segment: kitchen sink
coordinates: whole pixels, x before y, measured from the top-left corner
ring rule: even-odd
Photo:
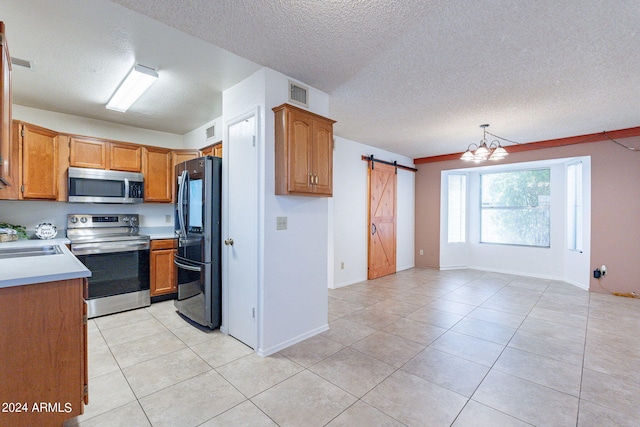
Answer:
[[[26,257],[40,256],[62,254],[62,251],[58,245],[48,245],[46,246],[33,247],[23,248],[0,248],[0,259],[4,259]]]

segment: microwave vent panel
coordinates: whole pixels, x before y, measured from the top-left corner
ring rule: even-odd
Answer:
[[[308,87],[303,86],[299,84],[289,81],[289,101],[290,101],[303,106],[308,107]]]

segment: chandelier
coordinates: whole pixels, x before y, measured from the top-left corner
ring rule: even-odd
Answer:
[[[479,144],[471,143],[461,157],[461,160],[468,161],[473,161],[477,163],[489,160],[497,161],[503,159],[508,156],[508,152],[503,148],[498,140],[494,140],[489,144],[487,144],[486,134],[487,134],[486,128],[489,127],[489,124],[483,124],[479,126],[483,129],[483,137]],[[472,146],[476,147],[472,151]]]

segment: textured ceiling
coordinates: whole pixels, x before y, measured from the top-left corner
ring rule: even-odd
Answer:
[[[55,61],[74,66],[53,69],[37,79],[37,90],[21,90],[35,78],[15,78],[16,103],[122,122],[181,134],[220,114],[220,91],[247,76],[262,64],[328,93],[337,135],[414,157],[460,152],[481,138],[480,123],[491,123],[489,131],[516,141],[527,142],[640,126],[640,4],[637,0],[489,1],[292,0],[280,1],[231,0],[178,2],[174,0],[30,0],[19,2],[0,0],[0,18],[6,22],[12,55],[37,61],[35,75]],[[104,103],[135,60],[173,77],[157,85],[125,115],[102,111]]]

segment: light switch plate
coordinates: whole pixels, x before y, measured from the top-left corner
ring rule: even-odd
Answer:
[[[277,230],[286,230],[287,228],[287,217],[277,217]]]

